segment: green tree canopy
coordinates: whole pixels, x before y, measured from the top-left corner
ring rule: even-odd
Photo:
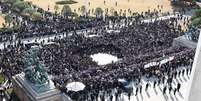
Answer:
[[[10,27],[11,22],[12,24],[13,19],[11,15],[10,14],[6,14],[4,18],[5,19],[5,23],[8,24],[9,24]]]
[[[99,7],[95,9],[95,13],[96,17],[102,17],[103,16],[103,12],[102,8]]]
[[[25,8],[22,12],[22,16],[23,15],[31,16],[34,12],[35,14],[36,10],[30,7],[29,8]]]
[[[38,12],[34,12],[31,16],[31,19],[34,21],[42,20],[42,14]]]
[[[19,12],[23,11],[24,9],[30,7],[29,3],[28,2],[18,1],[14,3],[12,7],[13,7],[13,9]]]
[[[58,13],[59,7],[57,4],[54,6],[55,14],[57,14]]]
[[[192,15],[191,21],[192,19],[192,24],[199,27],[201,24],[201,9],[196,9],[193,16]]]
[[[72,12],[70,7],[68,6],[70,5],[64,5],[61,11],[62,15],[66,16],[70,16]]]
[[[86,6],[82,5],[84,6],[81,6],[81,11],[82,15],[84,15],[86,11]]]
[[[201,21],[201,17],[197,18],[196,17],[193,21],[192,19],[192,24],[196,26],[200,27]]]
[[[24,1],[22,0],[5,0],[6,2],[14,4],[15,3],[20,1]]]

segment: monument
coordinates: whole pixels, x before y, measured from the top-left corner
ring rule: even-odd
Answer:
[[[48,75],[44,68],[44,66],[40,60],[39,57],[40,50],[39,47],[35,47],[37,48],[32,48],[25,52],[23,55],[22,61],[24,65],[23,64],[23,68],[24,72],[13,77],[13,80],[12,80],[14,88],[14,91],[21,101],[71,101],[69,97],[64,94],[63,94],[58,90],[55,87],[53,83],[48,77]]]

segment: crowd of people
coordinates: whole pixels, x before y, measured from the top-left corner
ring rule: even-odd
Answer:
[[[168,85],[163,90],[164,95],[167,89],[175,93],[180,90],[181,84],[177,83],[177,88],[171,88],[172,79],[180,75],[188,74],[191,72],[191,68],[187,68],[181,71],[178,71],[181,67],[192,66],[195,50],[184,47],[172,47],[173,39],[182,35],[185,30],[181,29],[183,25],[189,25],[189,19],[181,15],[173,17],[169,19],[157,20],[153,22],[143,22],[144,16],[158,14],[147,12],[146,15],[138,14],[132,17],[109,17],[104,20],[95,18],[93,19],[84,18],[84,21],[75,21],[71,19],[67,19],[64,17],[45,12],[44,15],[44,21],[34,22],[29,19],[22,17],[21,27],[17,30],[11,30],[0,32],[2,34],[0,41],[14,41],[13,35],[16,35],[16,39],[19,40],[29,37],[39,37],[52,34],[65,33],[65,37],[47,41],[54,41],[54,44],[45,45],[41,42],[41,49],[40,60],[44,63],[48,73],[51,76],[54,83],[61,91],[66,93],[73,98],[73,92],[69,93],[65,87],[69,82],[78,81],[84,83],[86,87],[83,92],[79,92],[79,101],[94,101],[99,97],[104,101],[106,95],[109,95],[111,100],[112,101],[113,97],[111,94],[112,89],[116,88],[115,99],[122,93],[122,84],[117,79],[123,78],[130,82],[132,81],[136,82],[137,87],[136,94],[142,92],[141,82],[143,77],[150,78],[157,78],[153,83],[154,87],[158,84],[158,85],[167,83]],[[15,75],[21,73],[23,70],[23,53],[30,48],[26,47],[23,42],[19,41],[13,45],[9,45],[0,51],[0,66],[3,70],[4,75],[10,79]],[[106,53],[114,55],[121,59],[120,61],[100,66],[89,56],[96,53]],[[144,68],[145,65],[152,62],[158,62],[170,57],[174,57],[174,59],[163,64],[152,66],[148,68]],[[8,5],[2,3],[0,4],[3,9],[3,12],[12,12]],[[21,16],[13,13],[13,17],[20,20]],[[179,20],[184,20],[186,20],[184,24],[179,23]],[[98,35],[94,37],[85,37],[88,35]],[[149,88],[150,84],[147,83],[145,90]],[[80,35],[76,30],[83,30]],[[107,30],[114,30],[108,33]],[[4,40],[3,34],[7,38]],[[127,96],[131,95],[129,92]],[[71,31],[72,35],[69,35]]]
[[[100,91],[108,91],[108,89],[116,88],[122,86],[118,82],[118,78],[124,78],[129,81],[135,80],[135,81],[146,75],[150,78],[153,77],[157,77],[158,81],[165,77],[164,76],[168,75],[168,80],[172,78],[173,75],[179,67],[187,66],[191,66],[193,60],[194,54],[194,50],[182,47],[175,48],[171,47],[173,39],[179,36],[180,31],[174,27],[173,27],[171,22],[174,22],[174,19],[168,20],[157,21],[153,23],[147,23],[137,22],[137,21],[130,26],[125,28],[120,29],[120,33],[104,33],[98,37],[88,38],[83,37],[85,36],[73,35],[71,38],[55,41],[59,43],[59,46],[55,45],[42,48],[44,49],[42,55],[49,69],[50,74],[55,75],[53,79],[57,84],[64,86],[70,82],[77,81],[83,82],[86,86],[84,94],[93,92],[88,98],[83,94],[83,99],[89,99],[93,100],[98,97]],[[123,60],[103,66],[99,66],[90,58],[90,54],[99,53],[97,52],[109,53],[117,56]],[[154,68],[148,69],[143,68],[147,63],[160,61],[171,56],[175,56],[174,60],[168,62],[160,66],[154,66]]]

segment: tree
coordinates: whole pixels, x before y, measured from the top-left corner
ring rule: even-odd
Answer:
[[[114,16],[118,16],[118,12],[116,11],[114,11]]]
[[[121,17],[122,13],[122,9],[119,10],[119,14]]]
[[[102,17],[103,15],[103,10],[99,7],[95,9],[95,13],[96,17]]]
[[[68,5],[64,5],[61,11],[62,15],[66,17],[70,16],[72,12],[70,7]]]
[[[13,4],[16,2],[22,1],[20,0],[4,0],[7,2]]]
[[[105,15],[108,15],[108,8],[106,8],[105,11]]]
[[[59,7],[57,4],[54,6],[55,14],[57,14],[58,13]]]
[[[191,19],[192,20],[192,24],[199,27],[201,24],[201,9],[196,9],[198,10],[195,10],[194,14]]]
[[[37,11],[30,7],[29,8],[25,8],[22,12],[21,14],[26,16],[30,16],[35,12]]]
[[[24,10],[26,8],[30,7],[29,3],[28,2],[18,1],[14,3],[13,6],[12,6],[14,10],[20,12]]]
[[[201,21],[201,17],[197,17],[199,18],[194,18],[196,19],[192,20],[192,24],[198,27],[200,27]]]
[[[13,20],[12,16],[8,14],[6,14],[4,18],[5,19],[5,23],[7,26],[7,23],[9,28]]]
[[[114,15],[115,8],[114,10],[114,8],[110,8],[110,13],[113,17]]]
[[[31,16],[31,19],[34,21],[42,20],[42,14],[38,12],[34,12]]]
[[[81,6],[81,14],[84,15],[86,14],[86,6],[82,5],[84,6]]]

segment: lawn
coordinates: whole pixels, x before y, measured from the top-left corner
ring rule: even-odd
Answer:
[[[4,79],[3,74],[0,74],[0,83],[1,85],[4,81]]]

